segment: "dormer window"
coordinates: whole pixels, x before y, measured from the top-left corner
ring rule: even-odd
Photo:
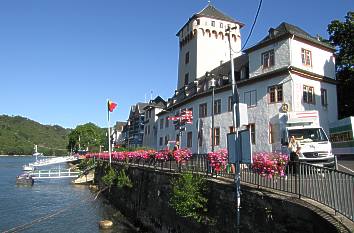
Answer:
[[[247,78],[247,75],[246,68],[247,67],[243,66],[240,71],[240,79],[243,80]]]
[[[262,62],[263,68],[268,68],[272,66],[274,66],[274,50],[273,49],[266,52],[262,53]]]
[[[215,21],[211,21],[211,26],[214,27],[215,27]]]
[[[196,21],[197,25],[200,25],[200,19],[197,19]]]

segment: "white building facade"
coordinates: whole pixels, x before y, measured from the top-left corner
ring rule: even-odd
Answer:
[[[248,117],[253,151],[272,151],[280,140],[279,125],[279,114],[288,111],[296,111],[315,110],[319,112],[321,126],[328,132],[328,123],[337,120],[337,95],[336,90],[334,48],[316,39],[297,27],[286,23],[281,23],[276,29],[271,28],[267,36],[256,45],[244,51],[243,55],[235,54],[234,64],[240,101],[248,105]],[[230,62],[225,62],[229,53],[228,40],[224,38],[225,45],[216,38],[212,38],[213,32],[206,37],[211,40],[207,43],[202,43],[206,34],[200,33],[193,34],[187,42],[181,37],[188,24],[192,25],[191,30],[200,25],[206,25],[209,30],[211,24],[216,25],[217,19],[229,19],[209,4],[199,13],[193,16],[177,35],[180,39],[179,73],[177,87],[174,96],[168,100],[167,107],[158,114],[156,139],[157,143],[156,149],[166,148],[166,139],[180,141],[181,147],[191,149],[193,153],[206,153],[210,151],[214,139],[215,150],[227,147],[227,133],[233,131],[231,104],[231,85]],[[179,130],[175,128],[172,121],[166,125],[166,119],[170,116],[174,116],[184,109],[191,109],[193,113],[193,123],[185,126],[181,134]],[[241,44],[239,30],[243,25],[234,20],[230,20],[236,40],[230,39],[234,52],[238,52]],[[217,80],[217,84],[215,88],[214,103],[212,103],[212,89],[210,85],[210,77],[206,77],[205,71],[211,71],[213,78]],[[212,107],[214,105],[214,129],[215,137],[212,138]],[[220,49],[210,49],[213,45]],[[216,30],[216,35],[222,30]],[[188,52],[189,62],[186,62]],[[222,23],[227,25],[227,20]],[[201,20],[198,26],[199,16]],[[184,73],[188,73],[188,77]]]
[[[152,99],[144,109],[145,111],[144,131],[143,144],[144,148],[145,147],[157,148],[157,134],[158,118],[157,114],[159,114],[166,106],[166,102],[159,96],[153,100]],[[164,124],[169,124],[167,119],[164,119],[168,122]],[[162,118],[159,120],[162,121]]]

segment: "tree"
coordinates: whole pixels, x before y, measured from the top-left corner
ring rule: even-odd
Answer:
[[[176,210],[177,214],[183,217],[187,217],[195,219],[199,222],[203,222],[207,221],[207,204],[208,200],[205,196],[206,186],[206,182],[204,178],[199,174],[193,174],[189,172],[185,172],[179,177],[175,177],[171,182],[172,187],[172,191],[170,200],[169,204]]]
[[[67,145],[68,150],[72,150],[77,152],[79,150],[84,150],[88,149],[90,151],[94,152],[98,152],[99,150],[99,146],[103,144],[104,142],[105,135],[104,133],[104,129],[99,128],[99,127],[92,123],[88,123],[86,124],[77,126],[69,135],[69,142],[68,147]]]
[[[336,47],[336,68],[338,84],[337,88],[338,94],[338,112],[339,118],[343,118],[349,116],[353,116],[354,114],[354,50],[354,46],[353,42],[354,38],[354,24],[353,20],[354,12],[348,12],[345,18],[345,22],[341,22],[338,20],[333,20],[328,26],[327,30],[330,35],[329,40],[332,45]]]

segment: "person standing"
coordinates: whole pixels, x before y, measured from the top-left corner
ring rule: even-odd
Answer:
[[[299,156],[300,152],[301,149],[300,144],[296,139],[294,135],[293,134],[290,138],[288,146],[290,153],[290,164],[293,169],[293,172],[296,173],[297,171],[297,164],[299,160]]]

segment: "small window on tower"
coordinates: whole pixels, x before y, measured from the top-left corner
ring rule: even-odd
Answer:
[[[184,85],[188,85],[189,81],[189,73],[187,73],[185,74]]]
[[[200,19],[197,19],[196,21],[197,25],[200,25]]]
[[[220,23],[220,28],[223,28],[223,23]]]
[[[215,21],[211,21],[211,26],[215,27]]]
[[[185,64],[188,64],[189,62],[189,53],[188,51],[185,55]]]

